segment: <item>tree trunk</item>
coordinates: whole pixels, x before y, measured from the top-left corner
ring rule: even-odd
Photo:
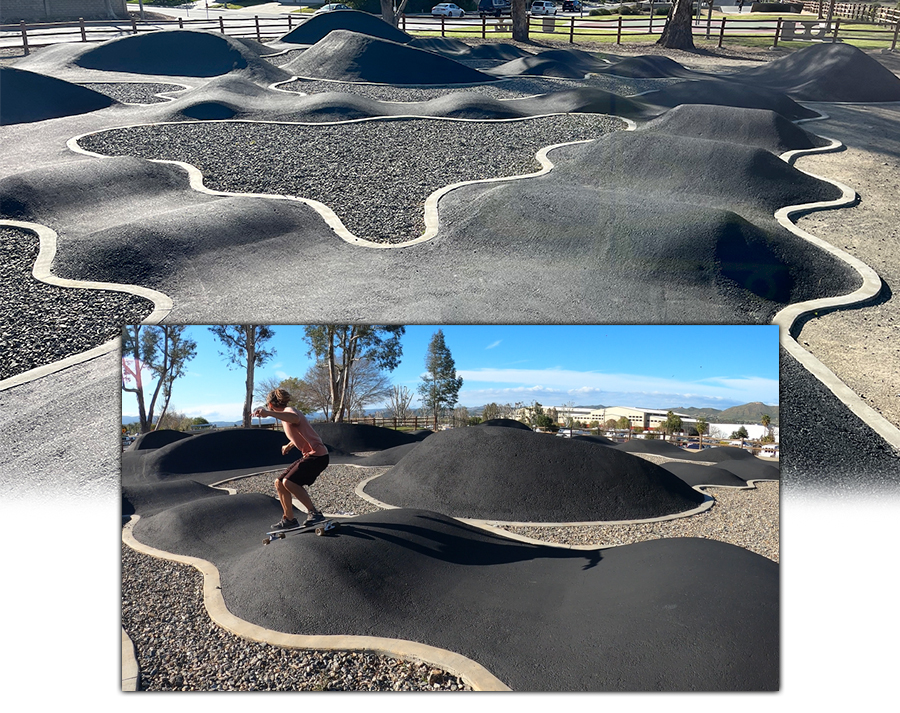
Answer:
[[[668,18],[662,34],[656,44],[668,48],[686,50],[695,50],[692,35],[692,0],[675,0],[670,17]]]
[[[525,0],[512,0],[511,5],[512,38],[514,41],[527,42],[529,38],[528,18]]]
[[[247,371],[245,401],[243,408],[243,427],[248,428],[251,424],[251,410],[253,394],[255,363],[256,359],[255,330],[255,325],[244,325],[247,353]]]

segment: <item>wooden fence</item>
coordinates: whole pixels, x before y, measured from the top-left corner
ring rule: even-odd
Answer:
[[[852,3],[835,3],[832,14],[837,17],[871,22],[884,25],[895,25],[900,19],[900,8],[887,8],[874,4]],[[816,2],[803,2],[804,13],[816,14],[820,18],[826,18],[830,8],[829,0],[824,0]]]
[[[26,55],[30,49],[67,41],[100,42],[132,34],[177,28],[213,31],[239,38],[251,38],[261,42],[281,37],[307,20],[288,13],[280,16],[243,18],[177,19],[141,23],[134,20],[27,23],[0,26],[0,32],[17,33]],[[848,28],[838,17],[829,26],[819,21],[786,16],[773,20],[754,20],[749,14],[739,18],[723,16],[711,19],[693,20],[694,38],[715,41],[720,48],[729,39],[766,39],[776,47],[779,41],[794,40],[837,42],[856,39],[882,42],[892,50],[896,48],[900,31],[900,10],[889,10],[869,29]],[[661,34],[665,25],[665,17],[651,16],[605,19],[590,17],[529,17],[529,31],[532,36],[564,39],[573,44],[591,38],[600,38],[620,44],[641,39],[650,39]],[[505,39],[511,31],[509,18],[458,19],[402,16],[400,28],[412,34],[437,34],[441,36],[472,37]],[[855,8],[871,8],[867,5],[841,4],[834,7],[851,16]],[[815,14],[820,3],[806,3],[808,11]]]

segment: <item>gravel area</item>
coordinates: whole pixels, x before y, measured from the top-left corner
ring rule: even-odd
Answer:
[[[160,93],[185,91],[185,87],[180,85],[155,83],[120,83],[84,83],[80,85],[103,94],[123,103],[145,105],[172,101],[172,99],[156,96]]]
[[[533,155],[542,147],[562,142],[593,139],[624,128],[624,123],[613,117],[601,115],[562,115],[507,122],[450,122],[436,119],[378,120],[331,125],[305,125],[228,122],[156,125],[114,129],[82,138],[81,147],[105,155],[130,155],[148,159],[176,160],[190,163],[202,170],[206,187],[221,191],[288,195],[317,200],[329,205],[353,234],[375,242],[398,243],[416,238],[424,231],[424,203],[428,195],[446,185],[458,182],[529,173],[540,168]]]
[[[39,240],[34,234],[23,230],[0,227],[0,335],[0,350],[4,354],[0,364],[0,379],[6,379],[33,368],[46,365],[100,345],[119,336],[123,324],[139,322],[152,312],[152,302],[123,292],[66,288],[49,285],[32,278],[31,272],[39,251]],[[20,327],[27,324],[27,330]]]
[[[278,85],[278,89],[308,94],[328,92],[341,92],[360,95],[383,101],[402,102],[425,101],[449,94],[463,92],[484,94],[497,99],[512,99],[585,87],[594,87],[625,96],[660,88],[682,80],[674,79],[636,79],[592,74],[588,79],[579,80],[544,77],[527,77],[505,80],[497,83],[460,87],[396,87],[385,85],[336,82],[300,79]]]
[[[293,690],[316,691],[391,691],[472,690],[457,677],[428,665],[364,653],[288,649],[244,640],[218,627],[208,616],[202,602],[202,575],[190,566],[158,559],[136,552],[122,545],[122,626],[134,643],[140,671],[140,690],[155,691],[286,691]]]

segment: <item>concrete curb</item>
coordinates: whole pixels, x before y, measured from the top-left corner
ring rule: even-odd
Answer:
[[[842,296],[813,300],[789,305],[778,312],[771,322],[779,326],[780,342],[784,349],[858,417],[894,449],[900,453],[900,429],[867,404],[818,359],[799,345],[793,332],[798,321],[804,317],[864,305],[878,296],[882,289],[882,281],[875,271],[862,261],[837,247],[801,229],[794,223],[794,219],[810,213],[855,205],[858,199],[855,191],[840,182],[797,169],[808,175],[836,186],[842,193],[841,198],[831,201],[787,206],[778,210],[774,215],[779,224],[794,234],[837,258],[854,269],[860,276],[862,284],[856,291]],[[829,138],[832,144],[828,147],[788,152],[780,157],[791,165],[802,156],[836,151],[844,146],[841,142]]]
[[[133,528],[140,517],[134,516],[123,528],[122,539],[126,545],[143,554],[192,566],[204,576],[204,605],[214,623],[233,634],[249,640],[281,647],[296,649],[358,651],[429,664],[439,667],[463,679],[476,691],[507,691],[512,690],[477,662],[454,652],[412,641],[378,637],[343,635],[309,635],[287,634],[262,627],[238,618],[227,609],[221,590],[218,570],[212,563],[198,558],[173,554],[141,544],[133,535]],[[126,673],[123,660],[123,682]]]
[[[134,645],[123,628],[122,631],[122,686],[121,690],[124,692],[133,692],[139,690],[140,676],[139,666],[137,660]]]
[[[37,223],[0,219],[0,226],[21,229],[36,234],[40,242],[39,252],[32,271],[33,277],[37,280],[53,286],[80,289],[114,291],[135,295],[151,301],[154,306],[152,313],[140,323],[151,325],[160,323],[173,308],[173,302],[167,295],[151,289],[134,285],[65,279],[55,276],[51,270],[57,247],[58,234],[48,227]],[[70,356],[56,362],[29,370],[4,380],[0,381],[0,391],[18,386],[117,350],[120,344],[119,339],[114,339],[81,353]]]

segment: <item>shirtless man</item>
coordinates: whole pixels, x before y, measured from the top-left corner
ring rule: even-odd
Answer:
[[[290,393],[283,389],[275,389],[268,394],[266,408],[259,407],[253,412],[253,416],[262,417],[273,417],[281,421],[285,433],[290,441],[281,450],[285,455],[292,449],[296,447],[303,457],[295,462],[275,479],[275,489],[283,509],[283,518],[279,523],[272,525],[273,529],[287,529],[301,526],[293,516],[293,507],[292,496],[296,496],[308,513],[303,526],[313,525],[325,518],[315,507],[305,487],[312,484],[329,464],[328,451],[319,436],[302,413],[287,405],[291,399]]]

